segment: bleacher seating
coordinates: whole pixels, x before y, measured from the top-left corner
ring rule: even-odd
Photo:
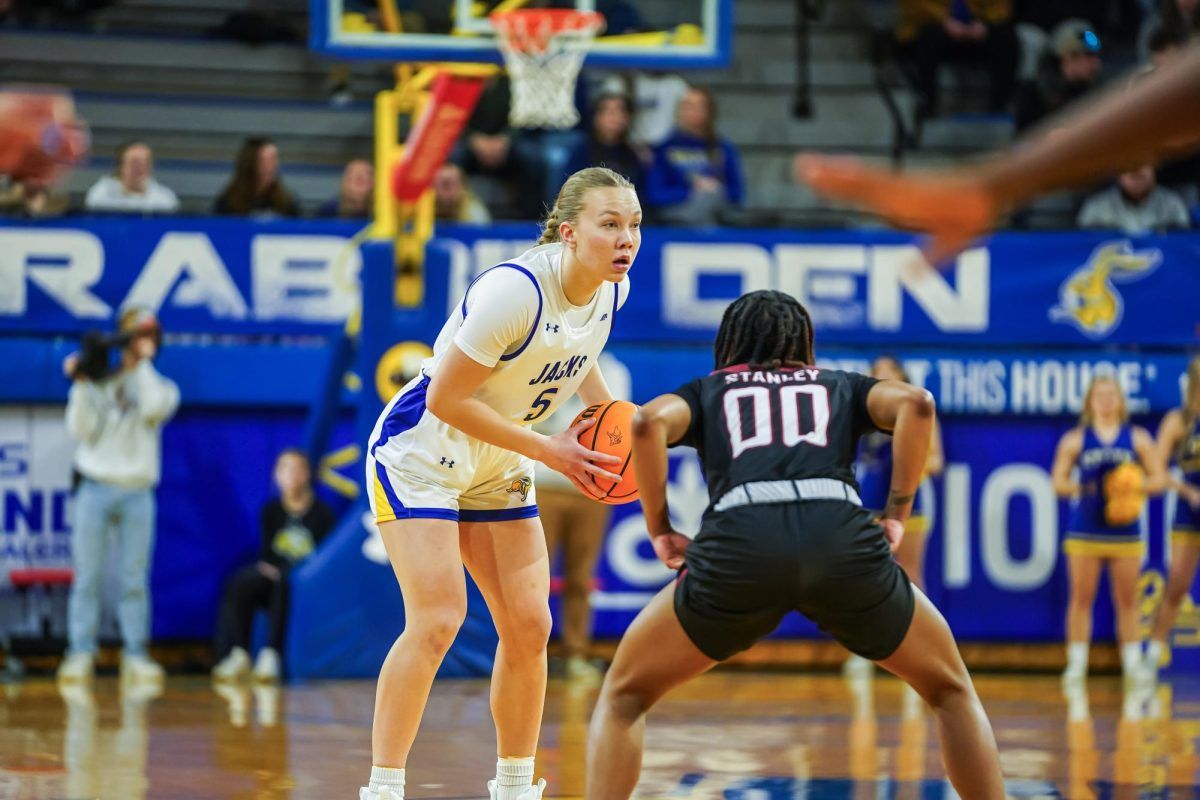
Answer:
[[[280,145],[284,179],[309,210],[335,194],[340,167],[351,157],[371,154],[372,116],[370,98],[390,80],[386,64],[352,64],[350,87],[356,101],[340,107],[329,104],[330,61],[311,55],[301,43],[254,46],[212,39],[206,32],[246,4],[231,0],[120,0],[94,16],[90,32],[0,30],[0,80],[52,82],[74,87],[94,134],[94,159],[76,173],[69,187],[76,200],[99,175],[111,169],[113,148],[127,139],[144,138],[155,148],[159,179],[178,193],[186,211],[203,213],[230,174],[233,153],[244,136],[269,135]],[[695,72],[690,78],[713,89],[720,111],[719,129],[741,149],[749,185],[749,215],[791,225],[841,225],[861,219],[824,205],[790,180],[790,158],[799,148],[834,149],[885,159],[892,149],[892,122],[876,90],[869,55],[872,28],[886,24],[887,5],[868,0],[829,3],[811,27],[810,60],[812,118],[795,119],[791,111],[796,78],[795,47],[798,4],[776,0],[741,0],[737,3],[733,63],[729,69]],[[921,149],[907,156],[908,163],[930,165],[999,143],[1011,136],[1007,120],[967,116],[940,120],[925,126]],[[254,8],[278,12],[302,29],[306,22],[303,0],[270,0]],[[670,0],[651,0],[638,6],[648,25],[673,20]]]

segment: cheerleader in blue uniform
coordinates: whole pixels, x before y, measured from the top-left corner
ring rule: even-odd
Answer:
[[[1171,555],[1164,599],[1155,620],[1147,653],[1147,667],[1154,671],[1167,659],[1169,635],[1194,579],[1200,557],[1200,355],[1189,362],[1183,406],[1167,413],[1160,425],[1157,441],[1159,461],[1165,468],[1172,460],[1176,461],[1182,474],[1181,480],[1168,474],[1167,487],[1177,491],[1177,503],[1171,538]]]
[[[856,475],[864,507],[881,514],[887,502],[892,472],[892,438],[890,434],[876,431],[861,438]],[[904,526],[904,538],[893,556],[914,584],[924,591],[923,568],[930,520],[923,506],[925,493],[918,490],[910,516]],[[898,359],[889,354],[877,358],[872,364],[871,377],[882,380],[899,380],[907,383],[911,382]],[[924,476],[937,476],[943,471],[944,459],[940,427],[935,420]],[[865,674],[873,670],[873,663],[851,654],[844,667],[848,675]]]
[[[1092,381],[1085,395],[1080,424],[1065,434],[1058,444],[1052,471],[1053,488],[1059,496],[1075,498],[1063,548],[1067,557],[1070,591],[1067,619],[1067,666],[1063,676],[1066,681],[1081,680],[1087,673],[1089,645],[1092,633],[1092,612],[1101,570],[1108,566],[1123,672],[1127,679],[1139,676],[1142,661],[1136,588],[1144,553],[1138,513],[1120,515],[1126,519],[1115,521],[1114,509],[1105,506],[1114,499],[1106,496],[1106,481],[1114,470],[1126,463],[1140,464],[1145,473],[1144,492],[1153,494],[1162,490],[1163,474],[1152,437],[1145,429],[1130,424],[1125,395],[1116,380],[1110,376],[1099,376]]]

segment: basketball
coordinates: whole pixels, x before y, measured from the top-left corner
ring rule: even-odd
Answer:
[[[1105,478],[1104,485],[1106,496],[1111,497],[1125,495],[1139,495],[1144,493],[1145,474],[1142,468],[1134,462],[1126,462],[1112,469]]]
[[[593,474],[583,485],[589,497],[603,503],[615,505],[625,504],[637,500],[639,495],[636,476],[632,467],[632,422],[638,407],[629,401],[617,400],[591,406],[583,410],[572,422],[572,427],[585,419],[596,418],[596,424],[582,431],[579,436],[579,442],[590,450],[622,457],[624,461],[619,465],[605,465],[608,471],[622,476],[618,483]]]
[[[1146,497],[1144,489],[1145,473],[1139,465],[1133,462],[1126,462],[1114,468],[1106,475],[1103,486],[1105,499],[1104,512],[1106,522],[1111,525],[1122,526],[1131,524],[1139,518],[1145,505]]]

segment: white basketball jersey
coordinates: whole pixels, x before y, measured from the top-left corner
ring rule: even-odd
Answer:
[[[576,393],[580,383],[597,359],[608,339],[620,302],[622,284],[604,282],[586,306],[574,306],[569,303],[562,288],[560,273],[563,248],[561,242],[532,248],[518,257],[491,268],[472,281],[456,311],[446,322],[434,345],[434,355],[424,362],[423,373],[433,376],[468,314],[468,297],[474,304],[488,299],[472,297],[471,292],[479,278],[494,269],[519,270],[537,290],[537,312],[526,336],[509,347],[475,396],[507,418],[525,424],[546,418],[560,405]]]

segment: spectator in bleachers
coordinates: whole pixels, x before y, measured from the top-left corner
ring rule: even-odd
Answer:
[[[1148,60],[1151,56],[1152,51],[1150,39],[1158,31],[1168,38],[1185,43],[1194,39],[1200,31],[1200,0],[1161,0],[1157,9],[1147,15],[1143,22],[1138,35],[1138,55],[1143,60]]]
[[[940,65],[947,61],[983,64],[990,74],[989,111],[1004,112],[1009,110],[1017,78],[1019,47],[1013,20],[1012,0],[900,0],[896,37],[902,58],[912,64],[918,100],[917,115],[922,118],[937,117],[940,110],[938,75]]]
[[[254,661],[254,678],[272,682],[280,677],[280,657],[286,625],[288,580],[290,571],[310,555],[332,530],[336,521],[331,509],[316,496],[313,489],[310,463],[306,453],[290,447],[278,454],[272,477],[279,494],[264,505],[260,513],[261,541],[258,560],[234,573],[227,584],[219,617],[216,648],[220,660],[212,672],[216,680],[236,680],[251,671],[250,650],[253,617],[260,608],[268,612],[267,642]]]
[[[488,82],[467,125],[454,158],[476,187],[484,190],[483,198],[492,217],[539,218],[543,212],[545,168],[534,148],[521,147],[516,140],[517,131],[511,128],[509,121],[511,98],[508,78],[502,74]]]
[[[625,76],[613,75],[601,84],[600,94],[624,94],[632,99],[632,126],[629,139],[633,144],[652,148],[662,143],[674,129],[677,109],[680,102],[687,93],[689,86],[685,79],[678,74],[637,72]]]
[[[296,217],[300,215],[299,206],[295,198],[282,183],[279,177],[279,156],[277,147],[270,139],[263,137],[250,137],[245,140],[239,149],[235,161],[234,176],[215,201],[214,212],[218,214],[239,215]]]
[[[491,216],[486,207],[474,194],[470,189],[461,168],[455,163],[447,162],[440,167],[434,178],[433,185],[435,193],[435,218],[440,221],[482,225],[491,223]]]
[[[1089,198],[1080,210],[1077,220],[1079,227],[1093,229],[1117,229],[1131,236],[1191,227],[1186,204],[1177,193],[1157,185],[1154,166],[1146,165],[1139,168],[1122,173],[1118,177],[1116,185]]]
[[[563,178],[588,167],[601,166],[611,169],[629,179],[635,186],[639,194],[644,192],[646,167],[649,161],[649,151],[631,145],[630,134],[633,108],[630,98],[626,94],[609,93],[600,95],[595,103],[588,133],[572,150],[567,161]]]
[[[1022,131],[1046,117],[1059,111],[1088,92],[1096,85],[1101,69],[1101,40],[1086,20],[1073,19],[1061,23],[1052,34],[1049,48],[1042,54],[1036,78],[1023,84],[1018,93],[1015,114],[1016,130]]]
[[[707,226],[718,224],[724,211],[743,203],[744,181],[738,152],[729,140],[718,136],[715,129],[716,109],[712,96],[707,90],[691,87],[679,103],[676,128],[670,137],[655,149],[652,164],[646,179],[646,199],[660,220],[668,224]]]
[[[328,201],[319,208],[317,216],[326,218],[367,219],[371,217],[373,208],[374,176],[373,164],[365,159],[355,159],[346,164],[341,178],[339,196]]]
[[[38,183],[24,183],[14,182],[0,188],[0,215],[30,219],[41,219],[61,216],[69,211],[70,201],[67,196]]]
[[[147,214],[158,213],[170,214],[179,211],[179,202],[174,192],[161,184],[153,176],[153,154],[149,145],[139,141],[133,141],[122,145],[117,149],[114,173],[101,178],[88,190],[85,200],[85,210],[96,212],[133,213]]]

